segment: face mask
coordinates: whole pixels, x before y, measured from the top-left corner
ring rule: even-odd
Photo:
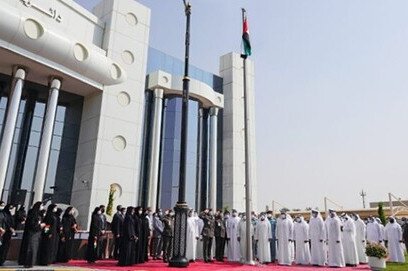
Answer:
[[[139,216],[140,215],[143,213],[140,209],[138,212]]]
[[[6,206],[0,206],[0,210],[3,210],[5,207]]]
[[[42,204],[39,209],[40,211],[44,210],[44,206]]]
[[[71,215],[75,214],[74,213],[74,211],[72,210],[68,213]]]
[[[103,213],[100,211],[97,212],[98,216],[99,215]]]
[[[57,212],[57,208],[54,208],[53,211],[55,214]]]
[[[272,218],[272,216],[273,215],[269,214],[268,213],[267,218]]]

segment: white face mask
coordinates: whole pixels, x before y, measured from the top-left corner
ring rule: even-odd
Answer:
[[[143,213],[140,209],[140,211],[138,211],[138,214],[141,215]]]
[[[40,211],[44,210],[44,206],[42,204],[39,209]]]
[[[98,211],[97,214],[99,214],[99,215],[103,213],[100,211]]]
[[[0,210],[4,210],[5,206],[0,206]]]
[[[57,208],[54,208],[53,211],[55,214],[57,212]]]

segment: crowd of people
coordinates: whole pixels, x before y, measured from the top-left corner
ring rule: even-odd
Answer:
[[[77,224],[74,215],[73,207],[69,207],[64,211],[55,204],[50,204],[46,210],[42,202],[36,202],[27,214],[23,206],[16,211],[12,204],[6,204],[1,201],[0,206],[0,265],[3,265],[7,257],[8,249],[9,251],[12,236],[15,235],[16,230],[24,230],[19,253],[18,263],[24,267],[29,268],[36,264],[41,265],[48,265],[52,263],[63,262],[68,262],[72,257],[74,237],[77,230]]]
[[[276,218],[271,211],[256,214],[252,212],[250,219],[251,244],[247,244],[246,233],[247,218],[244,213],[224,211],[219,210],[215,212],[208,208],[199,213],[193,210],[188,211],[186,241],[186,256],[189,261],[203,260],[206,264],[215,261],[244,262],[247,245],[252,246],[253,256],[261,264],[276,263],[283,265],[293,264],[337,267],[352,266],[367,262],[365,248],[368,242],[381,244],[388,248],[390,262],[405,262],[404,250],[408,248],[408,220],[404,218],[398,221],[393,217],[389,217],[385,227],[378,218],[370,217],[365,220],[361,219],[358,214],[342,214],[338,216],[334,210],[329,210],[329,216],[324,220],[318,210],[312,210],[308,222],[300,215],[293,218],[284,209]],[[127,266],[143,263],[150,259],[168,262],[172,255],[174,227],[174,211],[170,209],[163,212],[160,208],[154,212],[150,208],[117,206],[117,211],[109,224],[104,205],[95,208],[92,214],[86,251],[86,260],[91,264],[106,256],[106,235],[109,230],[113,234],[114,245],[110,256],[118,261],[118,266]],[[24,229],[18,262],[27,268],[37,264],[44,265],[61,262],[67,262],[72,258],[74,238],[78,228],[74,215],[74,207],[69,207],[64,211],[53,204],[48,205],[46,211],[42,202],[36,202],[26,215],[24,208],[14,211],[14,206],[0,201],[0,265],[6,260],[11,238],[17,229]]]
[[[365,247],[368,242],[375,242],[388,247],[390,262],[405,262],[403,243],[408,246],[408,222],[405,218],[397,223],[394,217],[390,217],[385,227],[379,219],[371,217],[364,221],[356,214],[343,214],[339,217],[333,209],[328,217],[325,221],[317,210],[312,210],[308,223],[301,215],[293,219],[284,209],[276,219],[271,211],[257,215],[253,212],[251,218],[251,244],[246,243],[246,217],[244,213],[239,213],[235,210],[222,212],[221,210],[214,212],[209,208],[199,213],[191,209],[188,213],[186,240],[186,256],[189,261],[193,262],[199,259],[207,263],[217,261],[244,262],[247,244],[252,246],[255,259],[261,263],[266,264],[276,262],[281,265],[289,265],[293,264],[337,267],[352,266],[367,262]],[[155,260],[169,261],[172,254],[172,248],[174,224],[174,210],[167,210],[163,213],[160,209],[153,213],[150,208],[144,209],[118,206],[111,225],[115,241],[114,257],[118,259],[118,265],[127,266],[148,261],[149,255]],[[88,245],[88,262],[93,262],[99,258],[104,249],[99,237],[104,234],[106,221],[103,211],[98,206],[92,216],[91,228]]]

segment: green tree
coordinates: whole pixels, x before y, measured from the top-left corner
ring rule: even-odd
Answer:
[[[381,221],[384,226],[386,223],[386,219],[383,208],[383,204],[381,201],[378,205],[378,214],[379,218]]]

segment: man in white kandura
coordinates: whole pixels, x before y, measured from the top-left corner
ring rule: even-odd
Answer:
[[[401,263],[405,263],[405,258],[402,246],[403,242],[402,229],[400,225],[396,222],[394,217],[390,217],[388,222],[385,228],[384,235],[384,240],[387,241],[388,247],[389,257],[388,261],[393,262]]]
[[[281,265],[292,265],[292,259],[291,246],[293,239],[293,224],[292,220],[287,218],[286,211],[282,210],[280,216],[277,220],[277,225],[276,234],[278,246],[277,255],[278,263]]]
[[[260,219],[256,225],[255,230],[255,238],[254,238],[257,244],[257,253],[258,259],[260,263],[266,263],[271,262],[270,245],[271,240],[272,242],[272,237],[271,226],[269,222],[266,218],[265,214],[262,213],[260,216]]]
[[[238,224],[238,232],[237,239],[239,243],[240,261],[241,262],[245,262],[246,252],[247,243],[246,234],[246,218],[245,214],[244,214]],[[252,241],[254,234],[254,230],[252,222],[251,225],[250,231],[251,239],[251,244],[248,245],[252,245]]]
[[[311,247],[311,264],[315,266],[323,266],[327,263],[327,258],[325,248],[326,230],[323,219],[319,211],[313,209],[309,225],[309,231]]]
[[[356,228],[354,222],[349,215],[345,214],[343,217],[343,231],[342,238],[343,244],[344,258],[346,266],[357,266],[359,262],[357,251],[356,242]]]
[[[228,261],[233,262],[239,262],[241,257],[240,252],[240,245],[237,238],[238,234],[238,224],[240,220],[238,216],[237,211],[233,209],[232,212],[232,217],[230,217],[227,221],[226,225],[227,241],[228,241],[227,248],[227,257]]]
[[[356,227],[356,244],[359,262],[360,263],[367,263],[368,260],[365,252],[366,246],[366,225],[362,219],[360,218],[358,214],[354,214],[353,217],[354,223]]]
[[[311,259],[309,243],[309,226],[304,219],[303,216],[300,216],[295,218],[294,229],[294,235],[293,233],[295,244],[295,262],[296,264],[305,265],[309,265]]]
[[[196,255],[197,241],[199,239],[198,226],[196,222],[196,218],[193,215],[193,210],[191,209],[188,214],[187,223],[186,245],[186,257],[189,261],[193,261],[193,263],[196,259]]]
[[[196,259],[203,259],[203,246],[201,234],[204,224],[203,220],[199,217],[196,211],[195,210],[193,216],[195,220],[195,221],[199,236],[200,239],[198,241],[197,239],[196,248]]]
[[[327,239],[328,247],[328,265],[331,267],[344,267],[345,265],[344,255],[341,234],[341,222],[339,218],[334,210],[329,210],[331,216],[326,220],[327,233],[328,241]]]
[[[366,227],[367,235],[367,242],[383,243],[382,242],[383,240],[382,235],[381,228],[377,221],[372,217],[370,216],[368,219],[368,223]]]
[[[381,240],[384,240],[385,231],[385,227],[382,222],[380,218],[376,217],[375,219],[379,225],[380,226]]]

